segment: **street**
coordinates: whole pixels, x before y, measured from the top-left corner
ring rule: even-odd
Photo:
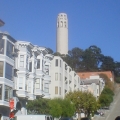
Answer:
[[[94,120],[116,120],[114,119],[118,116],[120,116],[120,88],[118,88],[117,93],[115,95],[113,103],[111,105],[109,110],[105,110],[105,115],[103,116],[96,116],[95,115]]]

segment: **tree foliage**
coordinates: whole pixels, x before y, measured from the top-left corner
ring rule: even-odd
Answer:
[[[98,104],[95,97],[89,92],[75,91],[73,92],[68,92],[70,93],[66,94],[66,98],[71,100],[71,103],[72,101],[75,105],[75,107],[76,111],[74,112],[78,113],[78,120],[80,120],[81,116],[80,118],[80,113],[83,112],[88,116],[91,114],[89,113],[93,113],[92,112],[97,110],[98,106]]]
[[[94,45],[93,45],[89,47],[84,50],[79,48],[80,47],[76,47],[71,50],[69,50],[67,55],[63,55],[59,53],[54,53],[54,55],[59,56],[67,63],[68,63],[69,66],[71,66],[71,68],[77,72],[90,71],[90,72],[93,71],[110,71],[114,73],[116,82],[119,82],[120,81],[119,77],[120,79],[120,62],[114,61],[114,60],[111,56],[107,56],[103,55],[101,49],[98,47]]]
[[[100,78],[103,78],[105,81],[105,85],[110,89],[113,91],[114,89],[114,82],[113,82],[107,77],[108,76],[104,74],[100,74]]]
[[[105,86],[99,98],[99,102],[101,105],[101,107],[108,107],[113,100],[113,96],[114,94],[112,90],[107,86]]]
[[[49,101],[50,113],[53,117],[59,118],[61,116],[62,112],[62,108],[61,103],[62,105],[62,99],[56,98],[57,99],[53,99]]]
[[[27,105],[27,109],[30,113],[34,110],[36,113],[37,114],[49,114],[49,103],[48,105],[49,99],[46,99],[42,98],[40,99],[36,99],[32,101],[30,101],[32,100],[28,101]]]
[[[55,98],[49,101],[50,113],[53,117],[59,118],[60,117],[69,117],[73,116],[73,115],[75,111],[75,107],[73,103],[71,103],[71,101],[67,99]]]

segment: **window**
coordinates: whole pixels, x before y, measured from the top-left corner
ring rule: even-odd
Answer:
[[[24,55],[20,55],[20,67],[24,67]]]
[[[59,87],[55,86],[55,94],[58,94],[58,88]]]
[[[45,71],[46,75],[49,75],[49,65],[45,65]]]
[[[29,57],[27,55],[26,60],[26,68],[28,71],[28,59]]]
[[[44,91],[45,93],[49,93],[49,85],[50,84],[46,83],[44,85]]]
[[[63,21],[61,21],[61,27],[63,27]]]
[[[58,73],[55,73],[55,79],[57,82],[58,78]]]
[[[36,79],[36,85],[35,83],[36,89],[40,89],[40,79]]]
[[[28,92],[31,92],[31,82],[29,80],[28,87]]]
[[[61,59],[60,61],[60,68],[61,66]]]
[[[59,95],[61,95],[61,87],[59,87]]]
[[[9,101],[10,99],[11,97],[12,99],[12,88],[8,86],[5,85],[5,95],[4,99],[5,101]]]
[[[65,70],[67,70],[67,64],[65,64]]]
[[[2,39],[0,39],[0,54],[4,54],[4,40]]]
[[[6,55],[9,57],[13,59],[14,58],[12,54],[13,52],[14,47],[13,44],[8,41],[7,42],[7,46]]]
[[[32,62],[29,62],[29,72],[32,72]]]
[[[27,81],[25,84],[25,89],[27,92]]]
[[[55,62],[55,66],[58,66],[58,59],[56,59]]]
[[[64,22],[65,28],[66,26],[66,22]]]
[[[6,63],[5,74],[5,78],[6,78],[10,80],[12,80],[13,76],[13,68],[10,64]]]
[[[37,62],[37,69],[40,69],[40,59],[38,59]]]
[[[3,77],[3,68],[4,64],[3,66],[4,62],[0,61],[0,77]]]
[[[41,80],[41,89],[43,92],[43,80]]]
[[[23,77],[19,77],[19,89],[23,89]]]
[[[3,92],[2,88],[2,84],[0,84],[0,100],[2,100],[2,90]]]
[[[61,82],[61,72],[59,75],[59,79]]]

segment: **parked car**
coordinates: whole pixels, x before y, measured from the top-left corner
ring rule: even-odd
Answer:
[[[105,113],[96,111],[95,114],[96,115],[98,115],[103,116],[104,114]]]
[[[100,115],[100,112],[97,111],[93,114],[97,115]]]

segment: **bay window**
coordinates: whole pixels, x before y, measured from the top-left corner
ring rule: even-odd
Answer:
[[[11,97],[12,99],[12,88],[6,85],[5,86],[5,94],[4,99],[5,101],[9,101],[10,99]]]
[[[45,93],[49,93],[49,85],[50,84],[46,83],[44,85],[44,91]]]
[[[11,64],[6,63],[5,72],[5,78],[10,79],[8,80],[12,80],[13,76],[13,66],[9,65]]]
[[[20,67],[24,67],[24,55],[20,55]]]
[[[2,61],[0,61],[0,77],[3,77],[3,70],[4,62]]]
[[[28,85],[28,92],[31,92],[31,82],[29,82]]]
[[[40,79],[36,79],[36,81],[35,85],[36,89],[40,89]]]
[[[19,77],[19,89],[23,89],[23,77]]]
[[[32,62],[33,61],[29,62],[29,72],[32,72]]]
[[[7,46],[6,55],[12,59],[14,58],[12,54],[14,49],[14,48],[13,44],[8,41],[7,42]]]
[[[0,39],[0,54],[4,54],[4,40],[2,39]]]
[[[37,62],[37,69],[40,69],[40,59],[38,59]]]

